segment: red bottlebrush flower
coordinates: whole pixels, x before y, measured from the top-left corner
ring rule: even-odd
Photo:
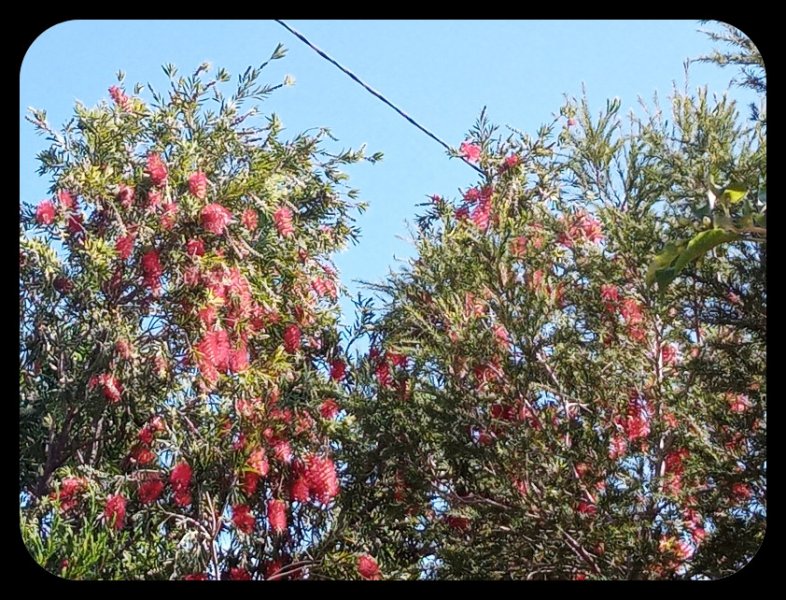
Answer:
[[[176,465],[171,471],[169,479],[170,483],[174,491],[186,491],[190,485],[192,474],[192,470],[189,464],[182,462]]]
[[[265,573],[265,580],[274,580],[279,579],[278,574],[282,569],[284,565],[281,560],[274,560],[269,562],[266,568]]]
[[[240,340],[236,346],[230,350],[228,361],[229,369],[234,373],[241,373],[247,370],[249,366],[249,353],[246,344],[243,340]]]
[[[163,213],[160,222],[163,229],[170,230],[174,227],[179,209],[177,204],[173,202],[168,202],[163,207]]]
[[[208,181],[205,175],[201,170],[189,176],[188,182],[189,192],[198,199],[202,199],[206,198]]]
[[[256,473],[262,476],[267,476],[269,469],[269,465],[264,448],[260,447],[253,451],[249,457],[248,461],[248,466]]]
[[[180,507],[186,507],[192,503],[192,497],[190,493],[186,490],[179,490],[174,493],[173,498],[175,504]]]
[[[619,300],[619,290],[615,285],[611,284],[601,284],[601,298],[605,304],[607,309],[611,312],[616,304]]]
[[[104,511],[104,515],[107,525],[117,530],[121,529],[125,526],[126,512],[126,499],[121,495],[110,495],[107,499]]]
[[[251,232],[255,231],[258,225],[258,215],[256,211],[250,208],[248,208],[243,211],[241,218],[242,223],[246,229],[247,229]]]
[[[215,322],[217,318],[217,312],[214,306],[208,306],[198,311],[198,316],[203,325],[207,328],[210,328]]]
[[[211,203],[204,207],[201,212],[201,222],[203,227],[207,230],[216,235],[222,235],[229,223],[233,222],[232,214],[228,209],[217,203]]]
[[[511,154],[505,158],[502,167],[501,172],[515,167],[521,164],[521,157],[515,154]]]
[[[123,90],[117,86],[111,86],[108,90],[111,97],[117,106],[122,109],[127,111],[129,104],[129,98],[125,94]]]
[[[463,194],[463,200],[468,204],[474,203],[481,199],[481,190],[476,186],[466,190]]]
[[[335,300],[337,297],[337,289],[335,283],[332,279],[317,277],[311,283],[312,288],[318,297],[328,297]]]
[[[55,214],[55,208],[53,203],[49,200],[45,200],[40,202],[36,209],[35,215],[35,219],[38,224],[44,226],[49,225],[54,222]]]
[[[323,418],[329,420],[334,418],[338,414],[339,410],[339,406],[335,399],[331,398],[324,400],[320,407],[320,413]]]
[[[276,210],[273,216],[274,222],[279,234],[283,237],[291,237],[294,233],[294,227],[292,222],[293,214],[291,210],[287,207],[282,206]]]
[[[346,369],[347,365],[343,360],[339,359],[333,359],[330,364],[330,378],[334,381],[340,381],[344,379],[346,373]]]
[[[53,283],[55,289],[62,294],[66,294],[70,292],[73,288],[73,284],[71,280],[66,277],[62,276],[57,276]]]
[[[149,480],[142,483],[139,488],[138,494],[141,504],[152,504],[159,498],[164,489],[164,483],[157,478],[155,479]]]
[[[290,463],[292,459],[292,451],[290,443],[285,440],[277,440],[272,445],[273,453],[277,460],[286,464]]]
[[[115,245],[115,249],[118,255],[121,260],[127,260],[131,255],[136,237],[136,233],[130,233],[118,239]]]
[[[626,298],[622,303],[620,310],[621,313],[626,322],[630,325],[640,324],[643,319],[643,314],[642,307],[634,298]]]
[[[735,501],[743,502],[749,500],[753,494],[751,489],[749,485],[739,482],[737,482],[732,485],[732,496]]]
[[[576,226],[579,228],[585,239],[593,243],[597,243],[603,240],[603,236],[601,223],[593,216],[588,214],[584,214],[580,216]]]
[[[161,288],[160,278],[163,273],[163,269],[160,260],[158,251],[152,248],[141,257],[141,268],[142,268],[144,284],[148,287],[155,291]]]
[[[120,185],[117,195],[117,199],[124,208],[129,209],[133,204],[134,199],[135,191],[133,186],[124,185]]]
[[[299,475],[294,480],[290,488],[290,495],[293,500],[299,502],[306,502],[309,500],[310,492],[310,488],[308,480],[305,475]]]
[[[230,569],[228,580],[233,580],[244,581],[251,580],[251,575],[246,569],[239,567],[234,567]]]
[[[192,573],[184,576],[182,580],[191,581],[205,581],[209,580],[208,574],[202,573]]]
[[[283,336],[284,347],[285,351],[291,354],[295,353],[300,346],[301,336],[301,332],[298,326],[294,324],[290,324],[285,329]]]
[[[645,398],[637,395],[632,398],[628,406],[627,416],[623,423],[623,428],[629,442],[642,438],[646,438],[650,432],[650,420]]]
[[[219,372],[225,373],[229,366],[229,357],[231,350],[228,334],[225,330],[218,329],[206,332],[201,341],[195,346],[198,353],[197,361],[200,371],[205,378],[212,383],[216,381]]]
[[[284,501],[277,499],[270,499],[267,504],[267,514],[270,527],[273,531],[280,534],[287,530],[287,524],[286,505]]]
[[[152,428],[149,424],[145,424],[139,431],[137,436],[140,442],[145,445],[149,446],[152,442],[154,438],[154,432]]]
[[[588,515],[593,515],[597,513],[597,509],[596,505],[585,500],[581,500],[578,504],[576,510],[580,513]]]
[[[61,207],[67,210],[74,210],[76,207],[76,200],[70,192],[66,190],[59,190],[56,195],[58,200]]]
[[[480,157],[481,151],[480,146],[464,141],[466,142],[462,142],[459,148],[459,154],[468,161],[472,163],[477,163]]]
[[[367,554],[359,556],[357,563],[357,569],[362,578],[369,580],[381,580],[381,575],[379,567],[375,559]]]
[[[156,458],[156,454],[144,445],[135,445],[130,454],[130,458],[132,462],[139,466],[143,466],[152,463]]]
[[[469,216],[469,208],[466,206],[462,206],[455,210],[454,217],[455,215],[456,220],[466,220]]]
[[[187,242],[186,247],[186,251],[189,256],[203,256],[205,253],[205,246],[203,240],[199,239],[192,239]]]
[[[310,455],[306,460],[305,476],[309,484],[310,493],[323,504],[328,504],[339,492],[339,484],[338,479],[333,461],[328,457],[322,457],[314,455]]]
[[[51,493],[50,499],[58,501],[61,512],[67,512],[73,509],[78,504],[78,494],[84,490],[85,486],[85,482],[82,478],[68,477],[61,482],[59,491]]]
[[[120,401],[122,393],[122,386],[119,381],[114,375],[107,373],[103,373],[96,378],[96,384],[100,386],[103,396],[111,403],[116,403]]]
[[[160,191],[155,189],[149,189],[147,196],[147,208],[152,210],[158,207],[161,203],[163,199]]]
[[[250,471],[246,471],[242,476],[242,481],[241,486],[244,493],[248,496],[252,496],[255,492],[258,486],[259,481],[261,477],[257,473]]]
[[[406,368],[408,357],[405,355],[390,351],[387,354],[387,358],[395,367],[402,368]]]
[[[149,175],[154,186],[159,186],[166,182],[168,174],[166,165],[158,154],[152,153],[147,157],[146,172]]]
[[[390,372],[390,368],[387,362],[383,360],[379,362],[375,369],[375,374],[377,378],[379,385],[384,388],[392,386],[393,380]]]
[[[85,230],[83,223],[83,216],[80,214],[73,214],[68,218],[67,225],[68,233],[75,237],[75,238],[84,234]]]
[[[239,504],[232,507],[232,520],[236,528],[243,533],[249,534],[253,531],[255,524],[255,518],[246,504]]]
[[[727,400],[730,405],[730,410],[735,413],[744,413],[753,405],[746,394],[731,394],[731,393],[727,395]]]

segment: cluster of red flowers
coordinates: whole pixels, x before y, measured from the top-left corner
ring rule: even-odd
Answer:
[[[291,487],[290,492],[293,499],[299,502],[306,502],[312,497],[323,504],[327,504],[338,495],[340,488],[334,462],[329,457],[310,454],[303,462],[297,461],[295,471],[296,475]]]
[[[277,499],[270,499],[267,504],[267,514],[270,527],[275,533],[280,534],[287,530],[287,525],[286,505],[284,501]]]
[[[362,578],[368,580],[381,580],[381,575],[379,567],[375,559],[367,554],[363,554],[358,558],[357,565],[357,569]]]
[[[121,237],[116,241],[115,248],[119,258],[122,260],[126,260],[131,256],[136,238],[136,232],[133,231]]]
[[[301,338],[301,332],[299,327],[295,323],[287,325],[285,329],[283,335],[284,348],[287,353],[293,354],[300,348]]]
[[[232,520],[236,528],[243,533],[249,534],[253,531],[256,521],[248,506],[244,504],[239,504],[232,507]]]
[[[682,479],[685,469],[684,460],[690,456],[690,452],[684,448],[669,452],[664,459],[664,470],[663,489],[665,494],[678,495],[682,488]]]
[[[104,511],[104,515],[107,525],[117,530],[121,529],[125,526],[126,512],[126,500],[123,496],[118,494],[119,495],[110,495],[107,499]]]
[[[198,199],[204,199],[207,194],[208,179],[202,171],[198,171],[189,176],[188,182],[189,192]]]
[[[117,106],[123,110],[128,110],[129,106],[129,98],[127,97],[122,89],[116,86],[111,86],[108,90],[111,97]]]
[[[35,217],[37,224],[44,226],[49,225],[54,222],[55,214],[55,208],[53,203],[49,200],[45,200],[40,202],[36,209]]]
[[[253,233],[256,229],[258,225],[258,215],[256,211],[250,208],[248,208],[243,211],[241,218],[241,222],[248,231]]]
[[[293,213],[288,207],[282,206],[275,211],[273,216],[274,222],[279,234],[283,237],[290,237],[294,234],[293,217]]]
[[[99,375],[91,377],[88,383],[88,388],[92,389],[99,386],[104,398],[111,403],[116,403],[120,401],[122,393],[122,386],[117,377],[110,373],[103,373]]]
[[[338,413],[340,409],[338,404],[334,398],[328,398],[322,402],[319,410],[322,417],[327,420],[333,419]]]
[[[478,162],[481,154],[481,148],[477,145],[467,141],[461,143],[459,149],[459,153],[463,158],[472,163]]]
[[[347,365],[343,360],[339,359],[333,359],[330,364],[330,378],[334,381],[340,381],[344,379],[346,373],[346,369]]]
[[[155,249],[151,249],[142,256],[141,263],[144,284],[153,291],[154,294],[161,290],[161,284],[160,280],[163,273],[163,269],[160,260],[159,252]]]
[[[123,184],[119,186],[117,194],[117,199],[124,208],[129,209],[133,206],[134,199],[135,195],[135,191],[134,187]]]
[[[166,165],[158,154],[154,153],[148,154],[145,172],[149,175],[151,181],[154,186],[160,186],[166,183],[168,173]]]
[[[216,235],[222,235],[229,224],[233,221],[232,214],[228,209],[217,203],[211,203],[204,207],[201,212],[201,222],[203,227],[210,232]]]
[[[650,434],[650,418],[648,409],[646,399],[637,392],[632,391],[629,399],[626,416],[623,420],[622,426],[628,441],[632,442],[638,439],[644,439]]]
[[[67,512],[75,508],[78,503],[80,493],[85,490],[86,486],[85,480],[81,478],[71,477],[67,477],[61,482],[59,491],[51,493],[50,499],[59,502],[60,511]]]
[[[191,467],[186,462],[181,462],[174,467],[170,474],[169,480],[173,490],[173,496],[175,504],[181,507],[185,507],[191,504],[192,498],[189,490],[191,481],[192,473]]]

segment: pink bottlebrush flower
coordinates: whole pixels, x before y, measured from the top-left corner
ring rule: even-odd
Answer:
[[[301,338],[301,332],[299,328],[296,324],[290,324],[285,328],[283,336],[284,346],[285,351],[291,354],[295,353],[300,346]]]
[[[208,181],[205,175],[202,171],[195,172],[189,177],[188,182],[189,192],[198,199],[204,199],[207,194],[207,189]]]
[[[205,248],[204,241],[200,239],[192,239],[187,242],[186,247],[186,251],[189,256],[203,256],[205,253]]]
[[[232,507],[232,519],[233,523],[238,530],[244,533],[248,534],[252,533],[256,522],[254,515],[251,512],[249,507],[244,504],[238,504]]]
[[[216,235],[222,235],[229,223],[233,222],[232,213],[227,209],[221,205],[216,203],[212,203],[204,207],[201,212],[201,221],[204,228]]]
[[[256,211],[250,208],[248,208],[243,211],[241,219],[242,223],[246,229],[250,232],[255,231],[258,225],[258,215]]]
[[[462,142],[459,148],[459,154],[468,161],[472,163],[476,163],[479,159],[481,154],[481,148],[477,145],[470,142]]]
[[[273,217],[275,225],[279,234],[283,237],[291,237],[294,233],[294,228],[292,220],[293,218],[293,212],[287,207],[282,206],[276,210]]]
[[[67,210],[74,210],[76,207],[76,200],[70,192],[66,190],[59,190],[56,195],[58,200],[61,207]]]
[[[125,94],[123,90],[117,86],[111,86],[108,90],[111,97],[116,105],[123,110],[127,110],[129,107],[129,98]]]
[[[163,273],[163,269],[160,260],[159,252],[155,249],[151,249],[142,256],[141,262],[144,284],[155,292],[161,288],[160,279]]]
[[[362,578],[368,580],[381,580],[381,575],[379,567],[375,559],[367,554],[359,556],[357,563],[357,569]]]
[[[107,499],[104,511],[104,516],[108,526],[118,530],[122,529],[125,525],[126,513],[126,500],[123,496],[118,494],[119,495],[110,495]]]
[[[269,499],[267,506],[267,514],[270,527],[275,533],[280,534],[287,530],[287,522],[286,505],[284,501],[277,499]]]
[[[36,209],[35,216],[36,223],[43,226],[49,225],[54,222],[55,214],[55,208],[53,204],[50,200],[45,200],[40,202]]]
[[[120,185],[118,191],[117,195],[117,199],[124,208],[129,209],[132,207],[134,201],[135,191],[133,186],[124,185]]]
[[[160,154],[152,153],[148,155],[145,170],[154,186],[160,186],[166,182],[168,174],[168,171],[166,165],[159,155]]]
[[[329,420],[333,419],[339,412],[339,406],[335,399],[329,398],[322,402],[319,410],[321,415],[324,419]]]
[[[343,360],[339,359],[333,359],[330,364],[330,378],[334,381],[340,381],[344,379],[346,372],[347,365]]]
[[[132,232],[120,238],[116,241],[115,248],[119,258],[122,260],[127,260],[131,255],[136,237],[136,233]]]

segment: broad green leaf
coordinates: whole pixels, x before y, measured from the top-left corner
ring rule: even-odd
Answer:
[[[722,198],[732,204],[739,202],[744,198],[748,190],[740,184],[729,184],[725,189]]]
[[[698,234],[688,242],[687,247],[680,255],[673,265],[676,272],[678,273],[690,262],[707,253],[708,251],[722,243],[729,242],[739,239],[738,234],[719,229],[712,229]]]

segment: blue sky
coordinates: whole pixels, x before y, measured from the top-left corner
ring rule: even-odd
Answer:
[[[265,81],[279,84],[289,73],[297,84],[281,89],[262,105],[263,112],[275,112],[285,125],[285,137],[319,125],[328,127],[339,140],[334,149],[366,145],[370,153],[381,151],[386,156],[381,163],[351,166],[351,183],[370,207],[358,221],[364,233],[359,244],[336,257],[343,281],[353,292],[360,288],[353,280],[380,281],[400,258],[413,254],[405,221],[412,221],[418,204],[434,193],[450,197],[475,182],[475,172],[464,163],[447,157],[443,149],[273,21],[66,21],[42,33],[27,51],[20,74],[20,120],[29,106],[45,109],[52,126],[66,122],[77,99],[90,106],[105,98],[119,68],[125,71],[128,90],[138,81],[162,89],[166,79],[160,66],[170,62],[189,73],[205,60],[235,75],[265,60],[279,41],[288,49],[287,57],[268,66]],[[683,61],[709,52],[713,44],[697,29],[713,27],[692,21],[451,21],[333,21],[293,20],[288,23],[452,146],[457,147],[485,105],[492,122],[531,132],[557,112],[565,95],[578,96],[584,83],[591,106],[600,109],[607,98],[620,97],[624,112],[637,109],[637,98],[668,97],[673,83],[684,84]],[[47,144],[23,122],[20,143],[21,201],[34,204],[44,198],[50,182],[36,176],[35,155]],[[690,71],[689,89],[706,84],[714,91],[724,92],[733,73],[710,65],[693,64]],[[731,94],[745,103],[749,97],[735,88]]]

